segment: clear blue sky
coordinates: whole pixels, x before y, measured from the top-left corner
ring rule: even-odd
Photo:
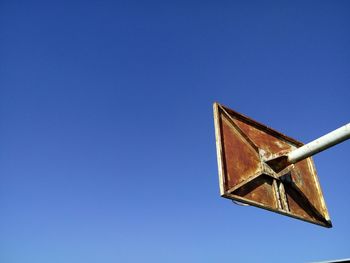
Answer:
[[[314,157],[325,198],[334,227],[328,229],[255,208],[235,206],[228,200],[220,198],[219,193],[212,109],[212,102],[217,101],[251,117],[303,142],[307,142],[348,122],[350,118],[350,7],[349,1],[124,1],[8,1],[2,0],[0,7],[0,262],[10,263],[208,262],[304,262],[349,257],[350,215],[350,179],[349,168],[350,142],[346,142]]]

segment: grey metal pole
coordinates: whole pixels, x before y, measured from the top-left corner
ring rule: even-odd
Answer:
[[[291,152],[287,156],[289,164],[293,164],[299,161],[309,157],[324,150],[342,142],[350,138],[350,123],[349,123],[319,138]]]

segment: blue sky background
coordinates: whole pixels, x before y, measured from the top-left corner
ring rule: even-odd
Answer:
[[[349,163],[350,143],[346,142],[314,157],[325,198],[334,227],[328,229],[255,208],[237,206],[219,196],[212,104],[215,100],[303,142],[308,142],[348,122],[350,114],[350,1],[344,1],[95,1],[3,1],[0,6],[0,261],[5,263],[148,262],[303,262],[350,257]]]

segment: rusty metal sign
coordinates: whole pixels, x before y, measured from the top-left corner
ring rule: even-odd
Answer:
[[[320,186],[312,158],[309,157],[294,164],[289,164],[281,168],[269,161],[301,147],[303,144],[220,104],[214,102],[214,114],[220,189],[221,196],[238,202],[255,206],[326,227],[332,227],[330,219]]]

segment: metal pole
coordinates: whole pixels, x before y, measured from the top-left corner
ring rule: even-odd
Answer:
[[[299,161],[309,157],[324,150],[344,141],[350,138],[350,123],[349,123],[319,138],[291,152],[287,155],[289,164],[293,164]]]

